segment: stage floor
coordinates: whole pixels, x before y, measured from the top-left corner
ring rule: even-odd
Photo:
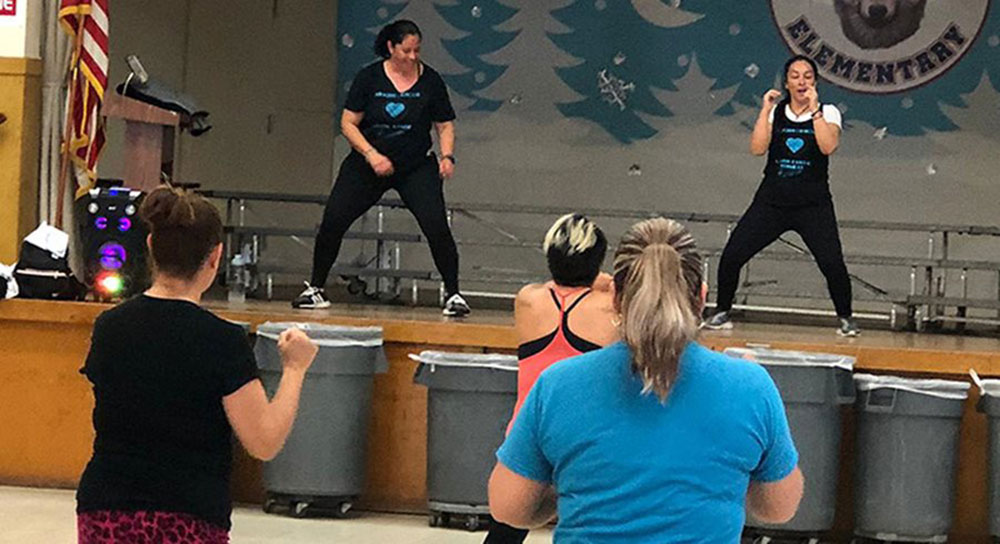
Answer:
[[[970,368],[959,361],[964,353],[971,356],[970,364],[986,359],[998,362],[995,369],[993,363],[976,367],[981,374],[1000,372],[1000,338],[942,333],[919,333],[865,328],[859,338],[844,338],[837,335],[832,317],[829,326],[809,326],[746,322],[736,322],[733,330],[721,331],[702,330],[699,340],[713,349],[751,344],[768,346],[778,349],[799,349],[811,351],[828,351],[853,355],[874,352],[897,352],[904,360],[909,354],[923,360],[922,354],[935,353],[942,357],[941,364],[919,364],[917,368],[909,368],[903,359],[887,368],[924,372],[965,373]],[[371,324],[390,323],[402,325],[408,323],[424,328],[439,325],[467,329],[489,330],[499,349],[516,349],[516,339],[513,330],[513,312],[500,310],[474,310],[468,317],[456,319],[443,316],[437,308],[399,305],[353,304],[335,304],[323,310],[293,310],[287,301],[248,301],[244,303],[230,303],[226,301],[207,301],[206,305],[214,311],[232,318],[256,323],[264,321],[286,321],[355,324],[360,321]],[[863,368],[869,366],[860,361]]]

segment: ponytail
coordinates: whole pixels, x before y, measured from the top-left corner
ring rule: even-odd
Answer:
[[[661,218],[640,222],[624,235],[615,256],[614,276],[618,306],[621,313],[621,330],[623,339],[631,351],[633,370],[643,382],[643,393],[654,392],[661,402],[665,401],[680,370],[680,358],[687,345],[696,338],[699,324],[698,312],[701,305],[701,261],[690,233],[679,223]]]

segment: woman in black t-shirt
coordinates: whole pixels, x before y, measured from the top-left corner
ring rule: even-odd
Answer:
[[[844,261],[828,178],[829,157],[837,150],[841,129],[841,114],[834,105],[821,105],[816,88],[817,67],[811,58],[799,54],[785,63],[784,85],[788,95],[778,103],[782,93],[774,88],[766,93],[751,137],[750,148],[754,155],[768,154],[763,180],[751,204],[729,237],[719,263],[716,313],[704,323],[706,329],[731,329],[730,313],[742,266],[789,229],[799,233],[814,257],[827,282],[840,324],[837,333],[843,336],[857,336],[860,332],[852,316],[851,284]]]
[[[215,280],[222,252],[222,224],[217,210],[202,198],[160,188],[145,198],[139,213],[150,229],[148,241],[154,269],[152,288],[100,315],[94,326],[90,350],[81,372],[92,382],[95,400],[93,422],[96,435],[93,454],[81,477],[77,493],[78,543],[83,544],[110,542],[163,542],[216,544],[229,542],[231,503],[229,491],[233,430],[251,455],[267,461],[280,451],[295,418],[304,376],[318,349],[299,329],[286,330],[278,340],[284,370],[278,390],[270,403],[257,376],[257,367],[244,330],[200,307],[201,296]]]
[[[443,313],[449,317],[469,314],[469,307],[459,292],[457,248],[448,223],[442,185],[454,172],[454,113],[444,82],[438,73],[420,61],[421,30],[411,21],[400,20],[383,27],[375,42],[375,52],[383,59],[362,69],[352,83],[341,119],[341,129],[353,149],[343,162],[326,206],[314,250],[312,276],[305,289],[291,304],[296,308],[325,308],[330,306],[324,287],[345,235],[351,224],[372,207],[388,189],[395,189],[416,219],[429,244],[434,262],[443,279],[447,295]],[[441,158],[434,157],[430,132],[432,125],[438,134]]]

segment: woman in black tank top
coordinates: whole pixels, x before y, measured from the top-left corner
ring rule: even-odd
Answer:
[[[784,85],[787,95],[779,102],[782,92],[772,89],[763,96],[763,104],[751,137],[751,152],[756,155],[768,154],[764,177],[751,204],[729,237],[719,264],[717,306],[715,314],[705,322],[706,329],[732,329],[730,314],[741,268],[754,256],[789,230],[797,232],[806,244],[825,278],[839,319],[838,335],[857,336],[860,332],[852,317],[850,279],[844,262],[833,203],[828,181],[829,156],[837,150],[841,128],[841,114],[834,105],[821,105],[816,88],[817,67],[811,58],[799,55],[790,59],[785,66]]]

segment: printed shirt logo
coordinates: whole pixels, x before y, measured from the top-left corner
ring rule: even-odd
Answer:
[[[393,118],[395,118],[402,114],[406,108],[405,109],[405,105],[399,102],[388,102],[385,106],[385,111]]]
[[[805,143],[803,139],[795,137],[797,138],[789,138],[785,140],[785,144],[792,153],[796,153],[804,147]]]
[[[972,46],[984,23],[990,0],[829,0],[822,2],[811,0],[770,0],[772,15],[782,37],[792,51],[812,57],[816,62],[823,77],[836,85],[859,92],[877,94],[900,92],[931,82],[952,68]]]

